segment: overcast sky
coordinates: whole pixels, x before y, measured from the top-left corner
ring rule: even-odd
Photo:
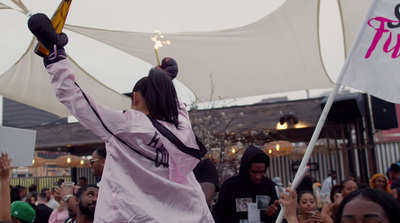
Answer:
[[[217,30],[242,26],[258,20],[271,12],[285,2],[284,0],[253,0],[249,1],[231,0],[206,0],[198,1],[176,0],[165,1],[153,0],[139,1],[131,0],[105,1],[85,0],[83,1],[73,1],[67,21],[68,24],[91,27],[142,32],[152,32],[157,29],[164,33],[168,40],[168,32],[181,32]],[[69,55],[91,74],[100,81],[117,91],[122,93],[129,92],[136,81],[147,73],[152,64],[148,64],[109,47],[71,32],[66,32],[71,40],[66,48]],[[31,41],[32,36],[26,26],[27,16],[15,10],[0,10],[0,27],[2,31],[0,38],[0,75],[10,68],[22,55]],[[322,54],[329,75],[335,81],[343,62],[343,50],[342,37],[337,7],[336,0],[322,0],[321,5],[321,40]],[[32,13],[43,12],[50,17],[60,1],[54,0],[37,0],[33,1],[21,0]],[[304,98],[307,94],[304,91],[253,97],[236,100],[235,104],[245,104],[257,102],[262,98],[288,95],[292,99]],[[188,89],[177,82],[179,95],[185,102],[189,103],[195,99]],[[83,54],[80,43],[90,47],[94,50],[88,54]],[[10,0],[0,0],[0,3],[17,8]],[[122,2],[130,7],[120,7],[116,2]],[[320,94],[321,90],[311,92],[312,96]],[[102,24],[98,27],[92,24]],[[103,6],[107,10],[100,10]],[[116,23],[112,21],[125,21]],[[162,47],[159,53],[162,54]]]

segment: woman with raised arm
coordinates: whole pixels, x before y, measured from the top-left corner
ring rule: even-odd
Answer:
[[[95,222],[213,222],[203,192],[192,171],[206,151],[198,142],[193,132],[188,114],[184,104],[179,102],[172,80],[177,75],[178,69],[175,59],[169,58],[163,59],[161,66],[150,69],[149,74],[138,81],[133,88],[131,109],[123,113],[119,111],[97,104],[94,98],[88,95],[76,84],[72,69],[66,58],[64,47],[68,40],[66,34],[57,34],[47,16],[43,14],[35,14],[28,20],[28,26],[32,32],[44,46],[50,50],[49,56],[44,59],[44,64],[50,76],[52,85],[59,100],[81,124],[103,139],[106,145],[107,155],[102,176],[102,180],[95,212]]]

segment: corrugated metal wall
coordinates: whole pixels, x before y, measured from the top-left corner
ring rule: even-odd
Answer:
[[[313,153],[310,159],[309,163],[316,163],[318,167],[318,170],[310,170],[310,176],[314,178],[319,182],[322,182],[328,175],[328,171],[332,169],[338,171],[338,180],[340,181],[347,178],[346,169],[349,165],[345,163],[342,150],[332,151],[330,156],[328,153]],[[375,149],[377,172],[386,175],[386,173],[391,164],[399,161],[400,157],[400,142],[394,142],[392,143],[379,143],[375,144]],[[270,166],[267,171],[267,176],[271,178],[278,176],[281,177],[283,184],[287,187],[288,182],[292,182],[296,172],[292,172],[292,164],[300,161],[290,160],[288,156],[279,157],[271,158]],[[364,155],[356,149],[351,150],[354,156],[353,160],[355,171],[354,176],[360,176],[361,172],[359,159],[359,155]],[[376,173],[370,173],[368,169],[367,170],[369,178]],[[370,166],[368,162],[366,166]]]

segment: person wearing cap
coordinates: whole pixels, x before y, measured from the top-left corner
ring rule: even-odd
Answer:
[[[35,219],[36,215],[36,213],[35,211],[29,203],[21,201],[16,201],[11,204],[11,219],[13,223],[33,223]]]
[[[107,152],[95,214],[94,222],[213,222],[212,216],[206,202],[204,194],[193,173],[194,168],[206,151],[196,138],[193,132],[186,105],[179,101],[172,81],[178,73],[178,67],[175,59],[167,57],[163,59],[161,65],[151,69],[147,75],[139,80],[133,88],[131,98],[131,108],[124,112],[100,105],[76,83],[73,69],[68,60],[64,48],[68,41],[68,37],[62,33],[57,35],[48,17],[44,14],[38,13],[30,17],[28,21],[28,27],[37,38],[50,52],[44,59],[45,66],[58,99],[80,123],[102,139],[105,143]]]
[[[228,178],[222,185],[219,193],[217,202],[213,210],[213,215],[215,222],[220,223],[259,222],[275,222],[278,214],[278,199],[275,188],[275,184],[272,180],[265,176],[265,172],[269,166],[269,158],[264,151],[254,146],[249,146],[246,149],[241,160],[239,174]],[[250,202],[254,206],[256,206],[255,215],[258,220],[250,217]]]

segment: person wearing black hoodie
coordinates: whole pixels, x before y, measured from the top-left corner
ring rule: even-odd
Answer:
[[[249,218],[248,213],[248,203],[257,203],[257,209],[260,209],[260,222],[275,222],[279,210],[277,201],[278,199],[275,189],[275,183],[270,179],[264,176],[266,171],[269,166],[269,157],[260,149],[254,146],[249,146],[246,149],[241,160],[241,164],[238,175],[233,176],[224,182],[219,193],[217,202],[213,210],[213,216],[216,223],[247,223]],[[267,204],[263,204],[263,202],[267,202]]]

